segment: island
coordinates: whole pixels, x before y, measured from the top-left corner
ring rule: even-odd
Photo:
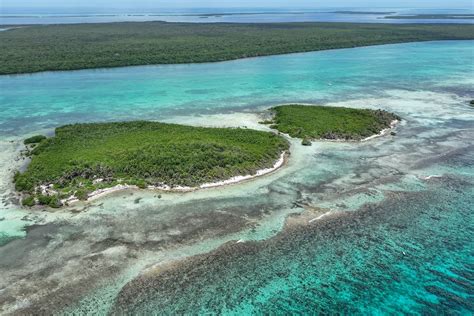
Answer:
[[[249,179],[272,172],[282,166],[289,151],[289,138],[302,138],[302,145],[309,146],[314,139],[350,141],[369,139],[383,134],[402,119],[395,114],[382,110],[360,109],[311,105],[289,104],[270,108],[270,118],[259,123],[265,124],[275,131],[260,131],[244,128],[220,128],[198,127],[147,121],[137,121],[102,123],[88,123],[67,125],[56,128],[54,136],[48,138],[42,135],[35,135],[24,140],[25,148],[24,155],[32,158],[24,172],[17,171],[14,175],[14,183],[24,206],[45,205],[56,208],[79,200],[86,200],[111,192],[128,188],[153,189],[168,191],[190,191],[233,183]]]
[[[399,24],[345,23],[179,23],[153,22],[124,22],[122,23],[105,23],[46,25],[29,25],[0,33],[0,75],[59,70],[68,70],[142,65],[213,62],[252,57],[374,45],[409,42],[441,40],[474,40],[474,25],[464,24]]]
[[[335,107],[311,105],[290,104],[278,106],[271,108],[272,118],[261,122],[270,125],[270,127],[290,136],[302,139],[302,144],[307,146],[311,144],[311,140],[320,139],[331,140],[358,141],[371,138],[387,131],[395,125],[401,118],[395,114],[383,110],[361,109],[342,107]]]
[[[364,15],[379,15],[390,14],[394,14],[397,12],[389,11],[335,11],[330,13],[345,14]]]
[[[31,206],[38,204],[57,207],[75,200],[85,200],[99,193],[116,188],[120,189],[129,187],[146,188],[155,188],[163,190],[189,190],[217,185],[267,173],[281,166],[285,153],[290,146],[286,139],[271,132],[259,131],[242,128],[205,128],[145,121],[94,123],[68,125],[56,128],[54,137],[34,136],[26,140],[27,154],[32,159],[24,172],[15,172],[14,179],[16,190],[22,193],[22,205]]]
[[[383,18],[388,19],[474,19],[474,14],[416,14],[414,15],[392,15],[386,16]]]

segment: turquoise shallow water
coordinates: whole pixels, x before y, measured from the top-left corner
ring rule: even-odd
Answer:
[[[0,217],[0,312],[45,313],[66,311],[78,314],[105,314],[112,311],[140,314],[212,313],[239,314],[340,312],[347,314],[386,314],[413,313],[472,314],[474,289],[473,201],[474,191],[474,110],[467,105],[474,87],[474,44],[471,40],[390,45],[259,58],[212,64],[153,66],[9,76],[0,76],[0,193],[2,199]],[[19,209],[11,192],[11,174],[23,163],[15,161],[24,135],[38,132],[51,133],[53,127],[72,122],[134,119],[139,118],[214,125],[252,125],[258,120],[252,113],[282,102],[313,102],[344,106],[382,108],[398,113],[404,120],[396,130],[397,134],[362,143],[333,143],[315,142],[310,148],[294,145],[288,166],[273,175],[244,184],[186,194],[161,194],[145,191],[127,191],[59,212]],[[305,214],[300,223],[282,231],[284,218],[290,213]],[[176,260],[168,270],[160,270],[160,264]]]
[[[473,45],[471,41],[459,42],[441,42],[415,43],[286,55],[208,64],[152,66],[66,72],[47,72],[38,74],[0,77],[0,135],[14,135],[67,123],[81,121],[117,120],[138,118],[160,119],[169,115],[216,112],[239,109],[254,109],[259,106],[285,102],[315,102],[341,100],[363,96],[380,94],[389,89],[418,89],[437,88],[445,82],[454,81],[456,89],[467,91],[473,86],[465,83],[466,78],[472,80],[473,64]]]
[[[333,312],[345,314],[450,314],[467,315],[473,313],[474,273],[474,242],[471,237],[474,231],[472,211],[474,188],[472,180],[453,177],[431,184],[428,191],[408,193],[393,193],[382,203],[364,208],[357,212],[322,221],[303,228],[289,230],[268,242],[230,245],[214,253],[197,257],[192,261],[136,286],[132,295],[126,291],[122,294],[118,311],[131,313],[158,314],[180,314],[192,311],[198,314],[219,313],[230,315],[253,314],[307,314]],[[462,160],[467,157],[456,157]]]

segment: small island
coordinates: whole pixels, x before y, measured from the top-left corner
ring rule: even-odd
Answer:
[[[388,19],[474,19],[474,14],[416,14],[414,15],[394,15],[386,16],[383,18]]]
[[[56,129],[54,137],[35,136],[25,140],[27,155],[31,157],[31,161],[23,173],[17,172],[14,177],[15,188],[22,194],[22,204],[26,206],[41,205],[56,207],[75,200],[85,200],[108,189],[130,187],[178,190],[212,186],[216,183],[225,184],[230,178],[260,175],[271,171],[282,165],[284,154],[290,146],[286,139],[273,133],[240,128],[207,128],[143,121],[127,122],[78,124],[62,126]]]
[[[381,15],[390,14],[394,14],[397,12],[389,11],[335,11],[331,13],[345,14],[364,15]]]
[[[264,121],[265,124],[269,124],[271,128],[295,138],[302,138],[302,145],[311,145],[311,140],[319,139],[332,140],[343,140],[347,141],[354,140],[358,141],[372,137],[394,126],[397,121],[401,120],[399,116],[383,110],[360,109],[341,107],[330,107],[326,106],[290,104],[291,105],[283,105],[271,108],[273,116],[272,119]]]

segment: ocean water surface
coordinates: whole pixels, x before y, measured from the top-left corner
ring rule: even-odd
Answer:
[[[269,23],[274,22],[278,23],[285,22],[345,22],[368,23],[474,23],[472,17],[463,19],[461,15],[454,19],[386,19],[385,16],[396,15],[439,14],[474,14],[472,7],[464,9],[431,9],[409,8],[346,8],[336,7],[338,8],[304,9],[244,8],[206,8],[184,9],[150,9],[146,10],[126,9],[85,9],[43,8],[30,9],[12,8],[4,8],[0,14],[0,25],[54,24],[89,23],[161,21],[172,22],[211,23]]]
[[[0,76],[0,194],[3,200],[0,209],[0,313],[157,314],[196,313],[247,314],[310,313],[337,311],[348,314],[472,314],[474,310],[474,108],[468,106],[474,90],[474,41],[446,41],[389,45],[267,57],[207,64],[152,66]],[[11,176],[26,163],[18,158],[22,139],[37,132],[52,134],[55,126],[74,122],[149,119],[209,126],[243,126],[262,129],[259,114],[272,105],[290,102],[318,103],[339,106],[382,108],[399,114],[403,119],[392,135],[361,143],[314,142],[310,148],[293,141],[289,163],[276,173],[246,183],[189,193],[165,193],[129,190],[57,211],[20,209],[12,188]]]

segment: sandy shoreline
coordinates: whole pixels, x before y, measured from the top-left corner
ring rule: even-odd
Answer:
[[[390,131],[396,127],[396,126],[399,122],[399,120],[394,120],[390,123],[390,127],[387,128],[382,130],[379,134],[376,134],[368,137],[361,140],[361,142],[363,142],[379,137],[386,135]]]
[[[336,142],[365,142],[376,138],[381,137],[386,135],[395,128],[400,121],[399,120],[395,120],[390,123],[390,127],[384,129],[377,134],[375,134],[365,138],[359,140],[355,139],[316,139],[313,141]]]
[[[258,170],[254,175],[236,176],[229,179],[216,182],[202,184],[197,187],[187,187],[179,186],[175,187],[163,186],[149,186],[145,189],[169,192],[190,192],[202,189],[207,189],[220,187],[239,183],[272,173],[284,166],[287,160],[289,153],[288,151],[283,151],[278,159],[272,167]],[[101,189],[89,193],[87,200],[84,202],[92,201],[111,193],[128,189],[140,189],[135,185],[120,184],[113,187]],[[69,198],[61,201],[64,204],[70,204],[80,201],[73,196]]]
[[[384,129],[377,134],[375,134],[365,138],[359,140],[355,139],[329,139],[323,138],[311,139],[312,142],[334,142],[338,143],[339,142],[344,143],[365,142],[376,138],[381,137],[386,135],[396,127],[400,122],[399,120],[395,120],[390,123],[390,127]],[[292,138],[289,134],[281,133],[283,135],[288,138]]]

